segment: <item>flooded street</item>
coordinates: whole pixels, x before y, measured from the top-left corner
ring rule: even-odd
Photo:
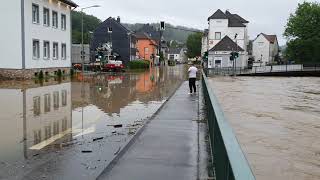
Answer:
[[[320,100],[320,78],[306,77],[290,77],[286,78],[270,77],[212,77],[210,81],[228,120],[233,128],[245,154],[252,168],[257,180],[320,180],[320,108],[319,104]]]
[[[7,81],[0,81],[0,179],[80,179],[95,179],[126,144],[136,132],[159,108],[186,78],[185,67],[181,65],[176,67],[158,68],[139,73],[123,73],[92,75],[84,77],[78,75],[72,80],[66,79],[59,81],[51,80],[42,84],[32,81],[25,82]]]

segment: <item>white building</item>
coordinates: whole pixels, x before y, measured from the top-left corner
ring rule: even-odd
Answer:
[[[169,50],[169,51],[167,55],[168,60],[174,61],[178,63],[185,63],[187,60],[186,54],[185,54],[187,50],[184,48],[172,48],[170,49]]]
[[[71,53],[71,60],[72,64],[82,63],[81,54],[82,47],[81,44],[72,44]],[[89,44],[84,44],[84,53],[85,51],[84,62],[86,63],[90,63],[90,48]]]
[[[260,33],[253,42],[252,49],[252,54],[255,61],[255,63],[259,63],[259,64],[264,66],[265,65],[273,63],[275,60],[276,55],[278,55],[279,51],[279,47],[277,37],[276,35],[267,35],[263,33]]]
[[[202,37],[202,41],[201,56],[203,57],[205,53],[206,52],[207,52],[209,47],[208,44],[208,36],[209,30],[207,29],[205,29]]]
[[[0,76],[12,77],[16,77],[20,78],[25,77],[30,78],[34,76],[34,73],[41,71],[51,73],[60,69],[68,74],[71,64],[71,12],[72,8],[78,6],[70,0],[12,0],[10,1],[4,1],[0,7],[0,20],[5,26],[0,29],[0,50],[2,61],[0,64]]]
[[[231,62],[230,62],[230,53],[228,52],[236,51],[240,52],[240,57],[236,61],[237,65],[241,67],[246,67],[247,65],[248,54],[247,51],[247,46],[249,42],[248,29],[248,24],[249,22],[240,16],[236,14],[232,14],[228,11],[222,12],[219,8],[213,15],[208,18],[209,24],[209,31],[208,36],[209,48],[208,67],[211,68],[218,66],[225,67],[230,67]],[[222,39],[226,39],[222,45],[218,43],[222,41]],[[221,47],[214,49],[217,44]],[[219,62],[221,61],[228,61],[226,62]],[[219,52],[216,50],[219,49]],[[205,47],[202,48],[205,49]]]

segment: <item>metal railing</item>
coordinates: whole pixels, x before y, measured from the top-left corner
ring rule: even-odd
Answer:
[[[209,68],[205,70],[207,76],[222,75],[246,75],[253,74],[274,73],[279,73],[284,72],[282,73],[289,72],[315,72],[320,71],[320,64],[287,64],[283,65],[275,65],[252,67],[251,69],[245,68],[234,68],[230,67],[220,68],[221,67],[215,68]]]
[[[231,127],[228,123],[213,91],[209,84],[208,80],[205,74],[203,72],[202,85],[203,85],[204,97],[207,109],[207,114],[209,131],[211,148],[215,170],[216,180],[255,180],[254,176],[247,160],[243,152]]]

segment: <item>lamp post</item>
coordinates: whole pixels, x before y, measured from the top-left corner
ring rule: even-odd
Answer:
[[[236,47],[236,53],[238,50],[237,38],[238,34],[236,32],[234,39],[235,37]],[[235,69],[234,73],[235,71],[234,76],[236,76],[236,59],[238,58],[235,58],[234,61],[234,71]]]
[[[83,10],[91,8],[100,7],[102,6],[99,5],[92,5],[94,6],[90,6],[82,8],[81,9],[81,52],[82,68],[82,73],[84,76],[84,58],[85,60],[84,53],[85,55],[84,50],[84,35],[83,31],[84,27],[83,16]]]

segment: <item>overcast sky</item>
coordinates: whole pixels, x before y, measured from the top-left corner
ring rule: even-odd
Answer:
[[[249,33],[250,39],[254,39],[261,31],[267,34],[277,34],[280,45],[284,45],[286,41],[282,35],[289,15],[294,12],[298,4],[305,0],[197,0],[159,0],[155,1],[151,0],[73,0],[81,7],[96,5],[102,5],[98,8],[88,9],[84,12],[97,16],[99,19],[104,20],[111,16],[114,17],[120,16],[122,22],[131,23],[150,23],[162,21],[165,21],[174,25],[181,25],[195,28],[203,30],[203,29],[208,28],[207,18],[213,14],[218,9],[224,11],[228,9],[231,13],[236,13],[249,21]],[[320,0],[312,0],[320,2]]]

